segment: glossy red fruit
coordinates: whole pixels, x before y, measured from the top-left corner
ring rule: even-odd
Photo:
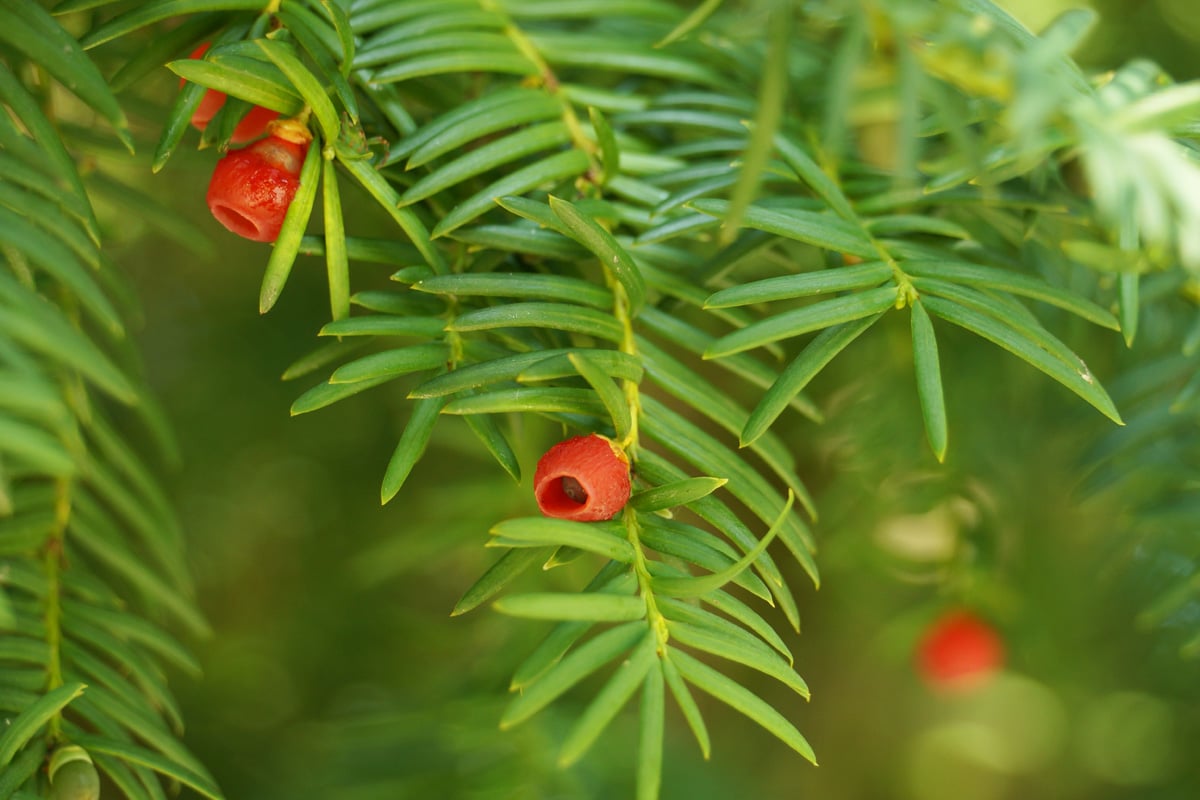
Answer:
[[[943,615],[928,628],[918,645],[917,654],[917,666],[920,673],[932,687],[948,690],[964,690],[978,687],[1003,665],[1004,647],[1001,637],[993,627],[969,611],[953,610]]]
[[[624,507],[630,496],[631,489],[628,460],[624,453],[605,437],[591,434],[565,440],[550,448],[539,461],[534,475],[534,491],[540,510],[545,516],[585,522],[611,519]]]
[[[255,105],[242,119],[234,129],[230,141],[234,144],[241,144],[258,138],[267,132],[268,124],[278,118],[279,113]],[[224,93],[210,88],[205,93],[190,122],[197,130],[204,131],[210,121],[225,104],[227,97]],[[211,45],[204,43],[191,53],[189,58],[196,59],[201,58]],[[186,82],[181,78],[180,87]]]
[[[307,150],[305,145],[272,135],[240,150],[231,151],[217,163],[207,192],[206,201],[214,217],[230,231],[253,241],[272,242],[277,239],[289,206],[299,186],[299,175]]]

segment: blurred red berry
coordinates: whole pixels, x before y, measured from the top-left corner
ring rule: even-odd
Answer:
[[[240,144],[254,140],[268,132],[268,125],[280,117],[278,112],[258,106],[253,106],[239,122],[235,127],[230,139],[231,144]]]
[[[260,137],[267,131],[268,124],[278,118],[278,112],[260,107],[255,105],[239,122],[232,133],[230,143],[239,144],[251,141]],[[210,88],[205,93],[190,120],[192,126],[201,131],[205,130],[211,120],[223,106],[227,98],[226,94]],[[201,58],[211,45],[204,43],[194,50],[189,57],[193,59]],[[180,84],[181,88],[185,82],[182,78]]]
[[[963,690],[977,687],[1001,667],[1004,660],[1004,646],[1000,635],[987,623],[968,611],[954,610],[943,615],[928,628],[918,645],[917,654],[917,666],[920,673],[931,686],[941,689]]]
[[[534,491],[540,510],[545,516],[585,522],[611,519],[624,507],[630,496],[631,489],[628,459],[607,437],[591,434],[565,440],[550,448],[539,461],[534,475]]]
[[[288,208],[299,186],[299,175],[307,150],[305,145],[272,135],[240,150],[231,151],[217,163],[207,192],[206,201],[214,217],[230,231],[253,241],[272,242],[277,239]]]

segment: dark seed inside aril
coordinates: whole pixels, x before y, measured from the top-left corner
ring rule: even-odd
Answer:
[[[575,502],[582,504],[586,502],[588,498],[587,493],[579,482],[579,481],[572,477],[566,476],[561,479],[561,486],[565,495]]]

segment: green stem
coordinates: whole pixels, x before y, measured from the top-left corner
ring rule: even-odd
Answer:
[[[445,334],[445,341],[449,349],[447,371],[452,371],[458,368],[464,357],[464,347],[465,341],[463,335],[455,330],[448,330]],[[453,294],[446,297],[447,307],[445,317],[447,327],[453,323],[461,309],[461,304],[458,296]],[[466,254],[465,250],[460,248],[458,255],[452,268],[452,272],[461,273],[465,269]]]
[[[656,648],[660,657],[665,656],[669,637],[669,631],[666,619],[658,608],[652,585],[652,579],[648,566],[648,560],[640,543],[640,528],[637,511],[627,505],[623,517],[627,538],[632,546],[635,555],[633,566],[638,582],[640,593],[645,602],[648,624],[655,635],[657,644]]]
[[[638,581],[639,591],[645,602],[648,623],[656,638],[659,657],[665,657],[669,634],[666,620],[658,608],[645,552],[640,543],[640,528],[637,511],[627,505],[622,516],[627,536],[635,554],[633,568]],[[635,358],[639,356],[634,333],[633,318],[630,313],[628,297],[623,286],[610,271],[606,270],[609,286],[614,296],[614,316],[621,326],[623,332],[619,347],[620,351]],[[632,380],[623,380],[624,395],[630,410],[630,427],[625,437],[618,443],[630,459],[631,465],[635,464],[639,445],[639,420],[641,409],[639,384]]]
[[[47,583],[45,622],[45,635],[49,653],[46,670],[46,690],[50,691],[63,685],[61,650],[62,635],[61,572],[65,565],[64,560],[65,536],[71,513],[71,482],[66,479],[58,479],[55,484],[54,524],[44,547],[43,562]],[[61,714],[57,714],[48,722],[48,734],[52,742],[62,739],[62,723]]]
[[[12,268],[14,275],[23,286],[32,290],[36,285],[33,273],[23,253],[8,245],[0,245],[0,252]]]
[[[561,85],[556,74],[526,33],[515,23],[505,9],[493,0],[480,0],[480,5],[483,10],[496,14],[504,20],[504,32],[521,54],[530,60],[537,68],[540,80],[547,93],[559,101],[562,107],[562,119],[570,134],[574,146],[587,155],[589,162],[589,176],[600,175],[600,165],[596,158],[597,145],[585,134],[579,118],[571,102],[561,91]]]
[[[881,241],[872,234],[862,219],[852,207],[855,224],[870,242],[881,260],[889,266],[893,273],[893,278],[899,290],[896,302],[896,308],[901,309],[915,302],[919,298],[919,293],[913,285],[910,275],[903,270],[895,258]],[[836,168],[824,152],[817,149],[816,154],[822,169],[836,182],[838,178]]]
[[[633,328],[633,319],[630,313],[628,298],[624,288],[611,272],[607,272],[609,286],[614,295],[614,316],[622,328],[622,338],[619,344],[619,351],[638,359],[639,355]],[[623,380],[623,389],[626,402],[630,410],[630,427],[625,437],[618,443],[627,455],[633,464],[636,460],[639,443],[639,420],[641,408],[639,384],[632,380]]]

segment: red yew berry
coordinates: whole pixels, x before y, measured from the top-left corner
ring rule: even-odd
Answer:
[[[287,211],[299,186],[299,174],[306,155],[307,145],[272,135],[243,149],[231,151],[217,163],[207,192],[206,201],[214,217],[230,231],[253,241],[272,242],[277,239]]]
[[[607,520],[619,513],[629,499],[631,490],[628,459],[607,437],[591,434],[568,439],[555,445],[539,459],[534,478],[534,491],[540,510],[545,516],[585,522]]]
[[[260,137],[267,132],[268,124],[278,118],[278,112],[260,107],[255,105],[239,122],[231,135],[230,143],[239,144],[251,141]],[[210,88],[205,93],[190,121],[197,130],[204,131],[211,120],[224,105],[227,97],[224,93]],[[193,59],[201,58],[211,45],[204,43],[194,50],[189,57]],[[186,82],[181,78],[180,87]]]
[[[240,144],[260,138],[268,131],[268,125],[279,117],[279,113],[275,111],[258,106],[253,106],[239,122],[235,127],[230,138],[231,144]]]
[[[1000,635],[987,623],[967,610],[953,610],[943,615],[928,628],[918,645],[917,654],[917,666],[920,673],[933,688],[955,691],[977,688],[1001,666],[1004,659],[1004,647]]]

